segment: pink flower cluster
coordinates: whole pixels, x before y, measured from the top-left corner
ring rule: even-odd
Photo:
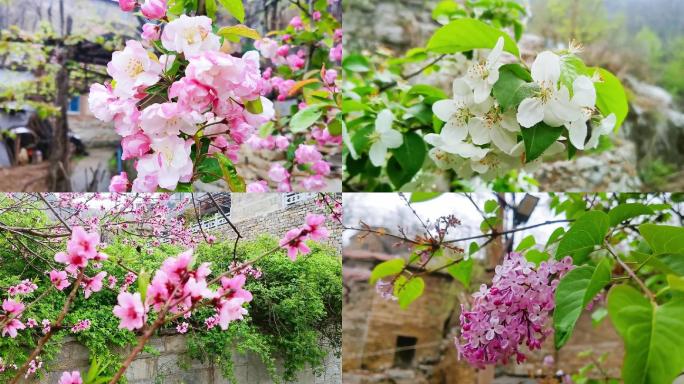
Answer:
[[[509,253],[502,264],[496,267],[494,277],[490,288],[483,284],[478,292],[473,294],[474,303],[470,311],[462,305],[460,318],[461,336],[455,341],[460,356],[473,366],[482,367],[487,364],[507,363],[513,356],[518,363],[525,360],[525,356],[519,349],[524,343],[531,350],[539,349],[542,343],[552,330],[546,327],[550,312],[555,307],[554,294],[560,278],[573,268],[571,257],[567,257],[561,261],[550,260],[542,263],[536,269],[534,263],[529,263],[520,253]]]
[[[78,333],[86,330],[90,328],[92,322],[88,319],[84,319],[75,324],[71,329],[72,334],[73,333]]]
[[[307,254],[311,251],[305,242],[307,240],[320,241],[326,239],[329,235],[327,228],[324,226],[325,222],[325,215],[307,213],[305,220],[305,224],[301,227],[292,229],[286,232],[285,236],[279,242],[280,247],[286,250],[289,258],[294,261],[297,259],[298,254]]]
[[[17,285],[9,288],[8,292],[10,296],[23,295],[29,294],[33,292],[39,287],[31,281],[27,279],[21,282]]]
[[[122,51],[114,52],[106,70],[113,80],[111,84],[93,84],[90,89],[89,106],[94,116],[105,122],[113,122],[117,133],[122,136],[123,160],[136,159],[137,178],[130,183],[125,173],[115,176],[110,183],[110,192],[124,192],[130,187],[137,192],[154,192],[159,188],[175,190],[179,183],[193,182],[195,167],[190,152],[199,137],[209,138],[209,151],[200,154],[222,153],[235,161],[237,148],[261,125],[271,119],[274,114],[272,103],[261,95],[263,81],[260,70],[259,55],[257,51],[246,52],[242,57],[236,57],[221,51],[220,37],[213,32],[211,19],[205,16],[182,15],[164,26],[145,24],[142,36],[147,46],[157,39],[168,53],[158,57],[139,41],[129,40]],[[144,16],[150,19],[164,19],[167,4],[165,0],[147,0],[140,8]],[[260,113],[250,113],[246,105],[251,103],[260,103],[264,110]],[[137,6],[137,2],[121,1],[121,8],[129,12]],[[157,84],[162,77],[175,79],[171,85]]]
[[[247,312],[242,305],[252,300],[252,294],[242,288],[247,278],[239,273],[232,278],[222,277],[218,289],[214,290],[209,287],[206,279],[211,272],[209,263],[202,263],[196,269],[192,269],[193,261],[192,250],[187,250],[176,257],[165,260],[160,268],[155,274],[148,288],[145,303],[139,293],[120,292],[118,296],[118,305],[114,307],[113,314],[120,319],[120,328],[125,328],[132,331],[144,327],[150,309],[158,314],[168,312],[188,318],[200,302],[210,303],[216,311],[215,323],[225,330],[230,322],[242,319]]]

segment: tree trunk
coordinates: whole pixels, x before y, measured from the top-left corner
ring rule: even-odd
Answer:
[[[60,115],[57,117],[53,132],[52,140],[50,144],[50,154],[49,181],[50,191],[67,192],[71,191],[69,172],[69,158],[70,160],[68,133],[68,123],[69,83],[69,72],[66,66],[66,62],[69,55],[69,47],[57,46],[55,52],[55,56],[60,66],[60,68],[56,76],[56,81],[57,95],[55,104],[60,110]]]

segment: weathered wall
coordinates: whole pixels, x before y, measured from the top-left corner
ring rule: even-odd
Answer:
[[[306,199],[288,207],[284,206],[283,194],[277,193],[269,193],[265,194],[232,194],[231,220],[240,232],[244,239],[254,239],[265,233],[270,233],[280,238],[290,229],[302,226],[307,213],[326,213],[323,207],[319,207],[315,202],[315,198]],[[341,241],[342,225],[329,219],[326,225],[331,234],[325,243],[341,252]],[[235,240],[235,234],[229,226],[225,226],[210,232],[220,239]]]
[[[205,363],[188,359],[186,354],[187,348],[185,335],[169,335],[151,339],[150,345],[158,351],[158,355],[143,353],[132,363],[126,374],[129,384],[228,384],[227,380],[223,378],[218,367]],[[60,355],[49,367],[49,371],[44,378],[36,383],[45,384],[53,384],[57,382],[62,372],[77,370],[83,373],[88,370],[88,350],[72,338],[68,338],[64,342]],[[240,355],[236,353],[233,358],[237,383],[243,384],[269,384],[273,383],[267,373],[266,369],[257,356],[251,355]],[[336,384],[341,382],[340,361],[332,352],[326,359],[323,373],[317,377],[310,369],[300,373],[294,382],[306,384]]]

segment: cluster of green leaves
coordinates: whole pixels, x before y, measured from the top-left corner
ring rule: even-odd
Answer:
[[[559,237],[555,257],[571,256],[577,267],[562,278],[556,292],[556,308],[554,313],[555,343],[558,349],[570,339],[576,321],[590,302],[601,292],[608,288],[607,306],[596,310],[592,317],[598,321],[607,314],[624,342],[626,351],[622,374],[625,383],[658,383],[671,382],[684,369],[683,324],[681,320],[684,316],[684,269],[684,228],[672,225],[672,204],[683,201],[680,195],[669,196],[672,202],[641,196],[625,194],[614,197],[599,194],[590,207],[587,200],[575,194],[564,200],[557,197],[552,205],[558,212],[564,212],[568,218],[574,220],[567,231]],[[615,283],[623,277],[631,279],[629,283]],[[625,267],[637,272],[624,271]]]
[[[200,360],[218,363],[226,377],[234,380],[232,356],[234,352],[243,353],[250,351],[258,355],[267,367],[274,380],[290,381],[295,379],[297,373],[308,366],[317,371],[321,369],[325,358],[332,349],[340,353],[342,300],[341,261],[336,251],[326,246],[311,243],[312,252],[293,263],[283,252],[262,260],[255,265],[263,271],[263,276],[256,280],[249,280],[246,288],[255,296],[249,307],[249,320],[231,324],[227,332],[218,329],[190,332],[188,342],[190,356]],[[231,260],[232,244],[224,243],[216,245],[199,247],[196,253],[200,261],[212,261],[212,268],[219,270],[227,268]],[[240,261],[248,260],[277,246],[277,240],[270,237],[262,237],[255,241],[244,243],[238,249],[236,258]],[[276,369],[276,361],[282,361],[282,369]]]

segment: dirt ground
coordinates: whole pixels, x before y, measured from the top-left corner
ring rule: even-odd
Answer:
[[[47,182],[48,166],[48,161],[43,163],[26,165],[7,168],[0,168],[0,191],[7,192],[45,192],[48,188]]]

